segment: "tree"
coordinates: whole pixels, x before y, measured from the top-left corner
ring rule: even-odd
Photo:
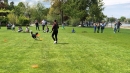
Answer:
[[[22,15],[20,15],[18,19],[18,21],[19,25],[23,25],[24,26],[29,25],[30,21],[29,18],[26,17]]]
[[[47,1],[51,1],[52,4],[50,10],[51,12],[56,10],[56,13],[59,14],[59,11],[61,15],[64,11],[64,14],[62,15],[67,16],[72,19],[74,19],[79,18],[81,22],[82,21],[83,22],[86,18],[87,17],[89,16],[90,18],[90,16],[94,18],[96,19],[94,20],[102,20],[104,17],[104,15],[102,11],[104,8],[103,9],[103,4],[102,0],[45,0]]]
[[[17,16],[24,15],[26,9],[24,3],[23,2],[19,2],[17,6],[14,7],[14,12]]]
[[[124,22],[126,19],[126,17],[122,16],[121,16],[119,20],[122,22]]]
[[[58,17],[54,19],[59,19],[59,16],[61,18],[61,22],[62,24],[64,19],[63,18],[63,9],[61,8],[63,3],[65,0],[45,0],[47,1],[51,1],[51,7],[49,11],[49,16],[48,14],[49,18],[51,15],[54,16],[56,15]],[[53,18],[52,16],[51,18]]]
[[[109,20],[111,23],[111,29],[112,27],[112,23],[116,21],[116,18],[112,17],[110,17]]]
[[[94,22],[101,22],[105,16],[102,11],[104,10],[104,6],[103,8],[104,3],[102,1],[104,0],[90,0],[89,5],[89,14],[93,19]]]
[[[14,2],[12,2],[14,1],[10,2],[9,9],[12,10],[14,9]]]
[[[86,9],[89,6],[87,4],[88,3],[88,0],[77,0],[78,1],[70,0],[66,2],[62,7],[63,7],[63,10],[65,13],[64,14],[70,17],[69,18],[73,19],[74,18],[76,19],[79,18],[83,22],[86,19],[86,16],[88,15],[88,12]],[[83,23],[82,24],[83,24]],[[83,26],[83,25],[82,25]]]
[[[130,18],[127,19],[128,24],[130,24]]]
[[[38,3],[36,5],[33,5],[33,7],[30,8],[30,11],[31,11],[31,20],[33,20],[33,21],[37,19],[38,20],[40,21],[45,18],[47,13],[45,13],[45,8],[44,5],[41,2],[38,1]],[[45,14],[44,14],[45,13]]]
[[[28,2],[24,2],[25,8],[24,16],[28,18],[31,18],[31,7],[30,7]]]
[[[13,24],[16,24],[17,20],[17,16],[13,13],[10,13],[10,15],[9,13],[7,17],[9,18],[9,22]]]

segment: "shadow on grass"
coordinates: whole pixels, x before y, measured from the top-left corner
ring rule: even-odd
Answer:
[[[43,41],[41,40],[36,40],[39,41]]]
[[[56,43],[58,44],[65,45],[70,43]]]

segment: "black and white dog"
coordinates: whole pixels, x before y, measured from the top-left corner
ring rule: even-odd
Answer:
[[[39,39],[39,36],[37,31],[35,34],[31,31],[31,34],[32,38],[36,40]]]

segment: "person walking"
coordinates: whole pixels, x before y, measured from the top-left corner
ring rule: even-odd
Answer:
[[[114,27],[113,31],[114,29],[114,33],[116,33],[117,29],[117,23],[115,21]]]
[[[58,33],[58,31],[59,27],[57,22],[58,21],[54,20],[52,28],[52,39],[54,40],[54,44],[56,44],[58,39],[57,37]],[[55,36],[55,37],[54,38],[54,36]]]
[[[122,25],[119,20],[117,23],[117,31],[120,32],[120,26]]]

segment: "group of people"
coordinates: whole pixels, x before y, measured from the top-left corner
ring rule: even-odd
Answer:
[[[52,28],[52,32],[51,30],[52,34],[52,40],[53,38],[55,45],[57,43],[58,39],[57,37],[58,33],[59,26],[57,20],[54,20]],[[42,30],[43,32],[47,32],[48,34],[49,31],[49,27],[47,25],[47,21],[44,20],[44,19],[41,21],[42,25]],[[36,30],[39,30],[40,32],[38,20],[35,20]],[[45,27],[46,25],[46,29],[45,31]]]
[[[101,33],[103,33],[104,30],[106,25],[104,22],[100,23],[98,22],[93,24],[94,28],[94,33],[97,33],[95,32],[99,33],[101,29]],[[116,22],[115,21],[114,27],[113,31],[114,29],[114,33],[119,32],[120,31],[120,27],[122,24],[121,25],[120,21]]]
[[[101,22],[98,22],[93,24],[94,28],[94,33],[97,33],[95,32],[99,33],[100,31],[100,29],[102,34],[104,30],[106,25],[104,22],[100,23]]]
[[[54,43],[57,43],[58,39],[57,37],[58,33],[59,26],[57,20],[54,20],[52,28],[52,32],[51,30],[52,34],[52,36],[51,34],[53,41],[54,39]],[[93,24],[94,28],[94,33],[99,33],[101,29],[101,33],[103,33],[104,30],[106,25],[104,22],[100,23],[98,22]],[[49,27],[47,25],[47,21],[43,20],[41,21],[42,25],[42,28],[43,32],[48,32],[49,32]],[[121,24],[122,25],[120,22],[121,21],[119,21],[115,23],[114,26],[114,32],[115,34],[118,30],[119,33],[120,29]],[[24,31],[23,31],[22,26],[19,26],[18,28],[18,32],[25,32],[30,32],[30,30],[28,26],[26,26],[26,30]],[[39,30],[40,32],[39,28],[39,24],[37,20],[35,20],[36,30]],[[15,26],[13,23],[12,28],[12,30],[15,30]],[[75,29],[73,27],[72,32],[73,33],[75,33]],[[64,24],[62,24],[62,28],[65,29],[64,26]],[[45,30],[45,25],[47,27],[46,31]]]
[[[18,31],[16,32],[24,32],[29,33],[30,31],[29,26],[26,26],[25,32],[22,27],[23,26],[18,26]],[[7,30],[9,26],[10,25],[10,30],[11,28],[14,32],[15,30],[15,24],[10,24],[11,23],[7,24]]]
[[[25,32],[22,27],[23,26],[18,26],[18,31],[16,32],[20,32],[29,33],[30,31],[30,30],[29,26],[26,26]],[[16,31],[15,30],[15,25],[13,23],[12,28],[12,30]]]
[[[28,27],[27,25],[25,31],[24,32],[21,25],[20,27],[19,25],[18,29],[18,33],[19,32],[29,33],[30,31],[29,25]]]
[[[48,34],[49,30],[49,27],[47,25],[47,21],[44,20],[44,18],[41,22],[42,26],[42,30],[43,32],[47,32]],[[39,30],[40,31],[39,27],[39,23],[38,20],[35,20],[36,30]],[[46,29],[45,31],[45,27],[46,25]]]
[[[120,21],[116,22],[115,21],[114,27],[113,31],[114,29],[114,33],[119,32],[120,32],[120,27],[122,24],[121,25]]]

